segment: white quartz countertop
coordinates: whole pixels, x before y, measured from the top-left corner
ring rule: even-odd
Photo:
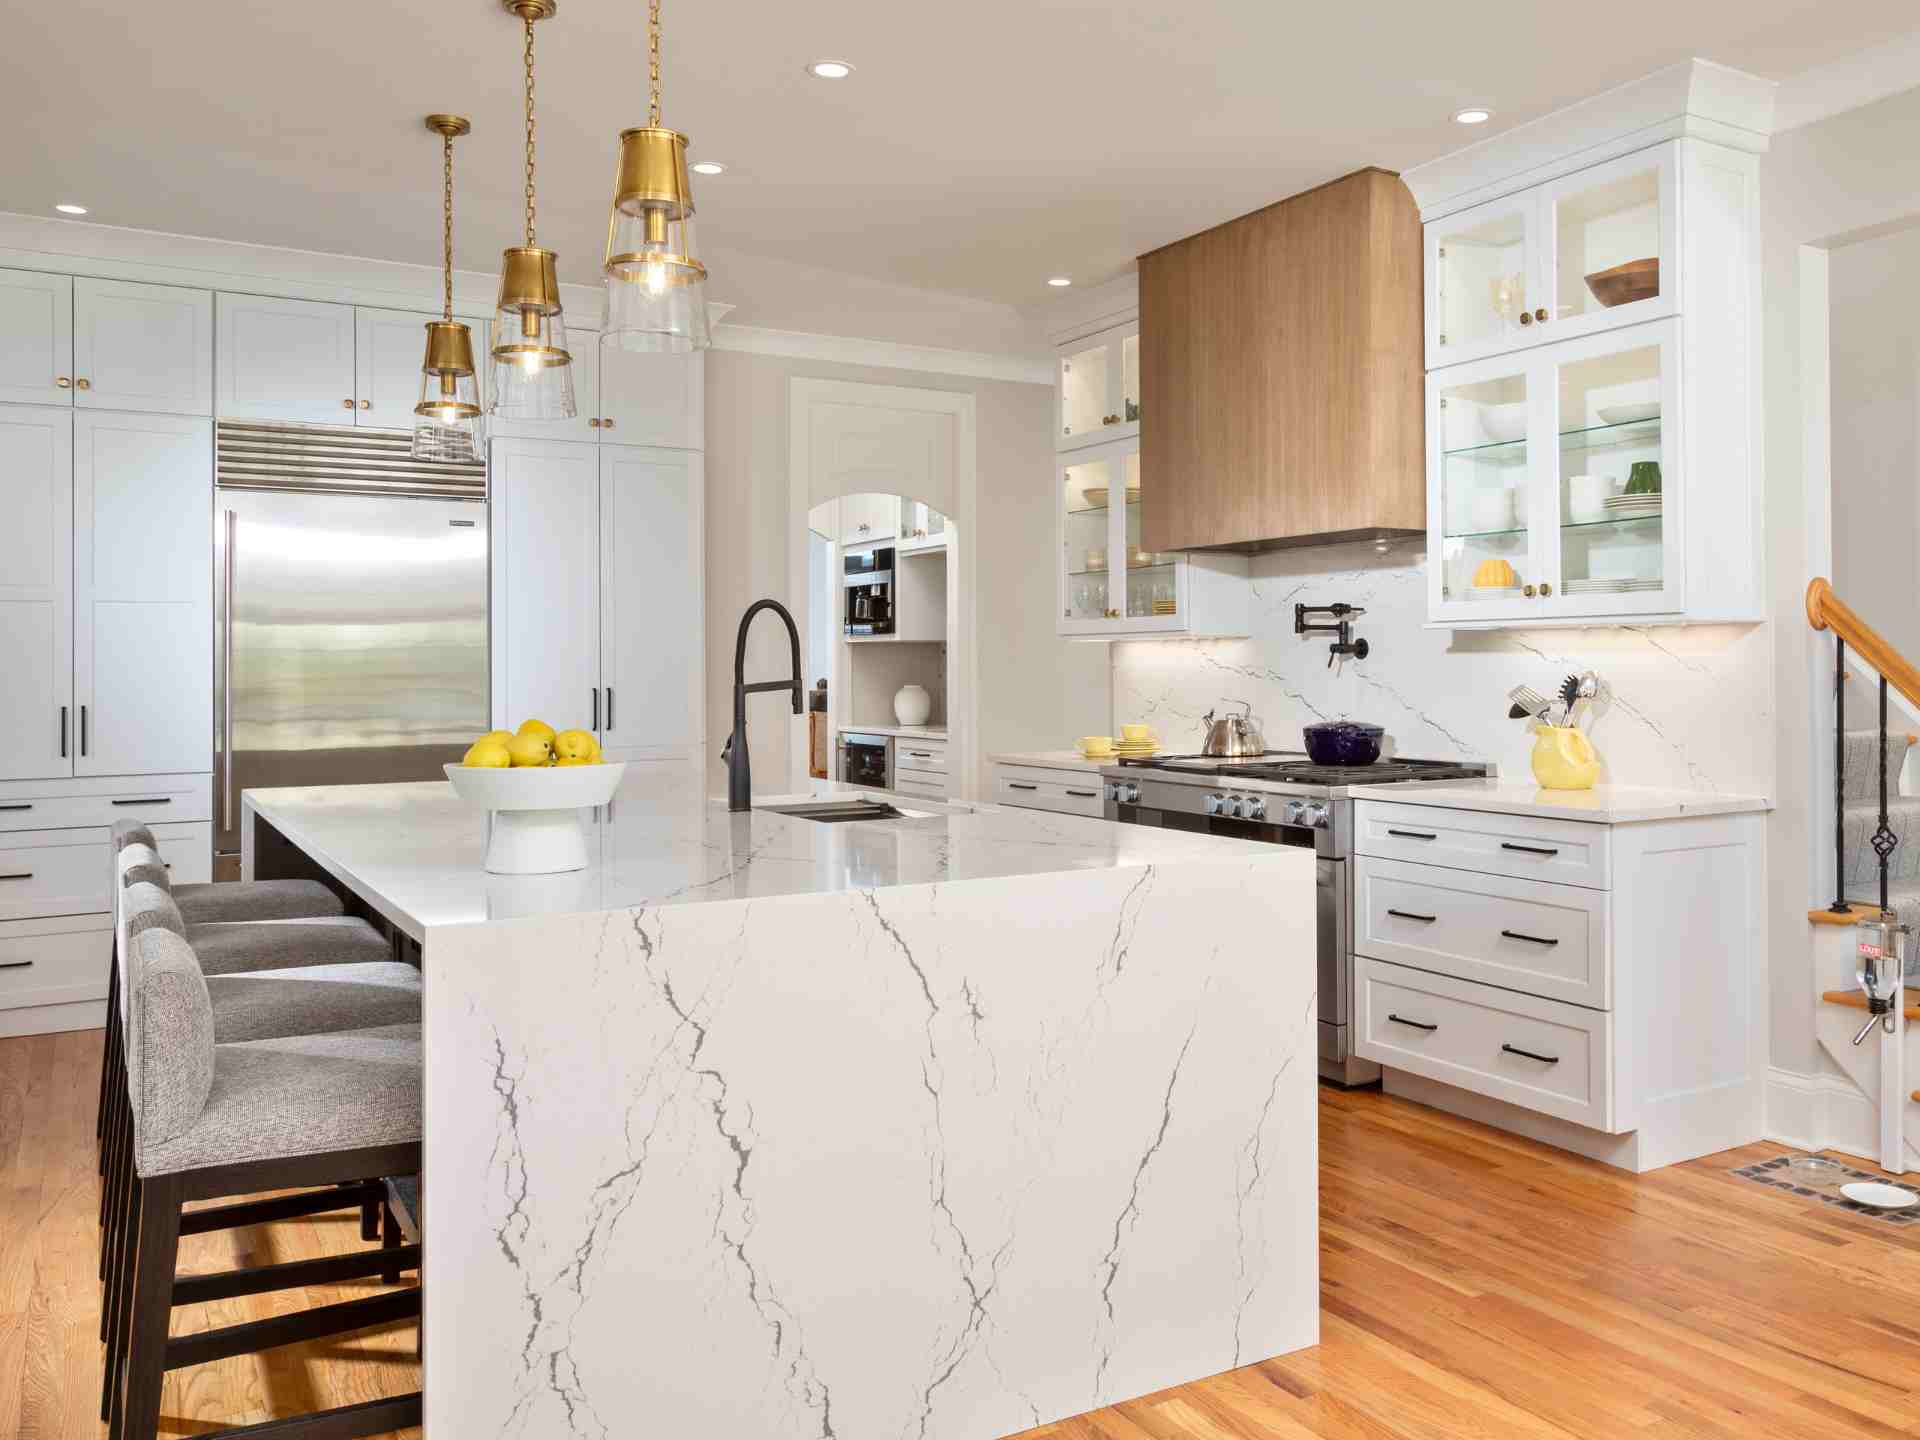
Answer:
[[[913,738],[946,741],[949,735],[948,728],[940,726],[859,725],[840,726],[839,733],[843,735],[851,733],[884,735],[899,738]]]
[[[1704,816],[1749,813],[1771,810],[1774,803],[1767,798],[1673,789],[1605,784],[1584,791],[1548,790],[1530,783],[1494,779],[1417,782],[1352,786],[1347,793],[1356,800],[1380,800],[1446,809],[1514,814],[1615,824]]]
[[[1038,768],[1065,770],[1097,774],[1102,766],[1117,763],[1111,756],[1101,760],[1089,760],[1076,750],[998,753],[988,756],[990,763],[1028,766]]]
[[[502,876],[483,870],[488,816],[457,798],[447,782],[269,789],[245,791],[245,805],[417,940],[434,927],[511,918],[855,891],[1078,872],[1139,869],[1167,862],[1219,859],[1227,863],[1275,853],[1272,846],[1024,809],[983,808],[968,814],[899,796],[894,803],[916,814],[906,819],[831,825],[761,809],[735,815],[711,795],[717,778],[677,765],[633,765],[607,813],[583,811],[593,862],[584,870],[543,876]],[[815,782],[802,795],[756,798],[756,807],[858,793],[830,782]]]

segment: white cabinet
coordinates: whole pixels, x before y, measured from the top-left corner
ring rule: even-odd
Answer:
[[[901,504],[898,549],[903,553],[946,546],[948,539],[948,521],[945,515],[923,502],[903,499]]]
[[[78,277],[73,282],[73,401],[78,408],[206,416],[211,414],[214,382],[213,295],[206,290]]]
[[[0,509],[8,519],[0,528],[0,700],[0,732],[9,738],[0,752],[0,780],[72,774],[73,483],[71,411],[55,407],[8,407],[0,410]]]
[[[410,429],[414,426],[414,407],[419,401],[427,322],[442,319],[440,314],[358,308],[354,315],[356,353],[355,374],[355,423],[381,428]],[[485,367],[476,355],[476,364],[484,374]]]
[[[838,500],[840,540],[843,549],[853,549],[896,542],[900,533],[901,499],[897,494],[863,493],[843,496]]]
[[[1136,317],[1057,346],[1055,448],[1065,450],[1137,436],[1141,411],[1139,325]]]
[[[601,418],[600,440],[617,444],[704,450],[704,351],[687,354],[634,353],[615,347],[602,347],[599,356],[597,415]]]
[[[1056,525],[1058,566],[1057,633],[1068,637],[1109,640],[1159,635],[1245,635],[1250,623],[1246,557],[1220,552],[1149,553],[1140,549],[1143,508],[1155,502],[1150,477],[1143,476],[1138,438],[1091,446],[1058,457],[1056,468]]]
[[[601,445],[599,452],[601,698],[600,737],[609,759],[691,758],[703,735],[704,613],[704,456],[697,450]]]
[[[73,421],[74,606],[73,663],[79,730],[74,775],[125,775],[200,771],[211,767],[212,701],[212,449],[210,420],[195,417],[100,412],[78,414]]]
[[[488,414],[487,424],[490,435],[541,440],[567,440],[593,442],[600,437],[600,349],[598,332],[570,328],[568,332],[568,346],[577,414],[571,419],[549,420],[505,419]],[[484,353],[475,359],[484,367],[491,365],[490,355]]]
[[[1621,621],[1736,621],[1763,618],[1758,447],[1757,158],[1691,137],[1667,141],[1426,222],[1429,620],[1458,628]]]
[[[0,402],[52,405],[70,405],[72,392],[72,281],[69,276],[3,269],[0,273]]]
[[[217,413],[224,417],[321,424],[351,424],[355,408],[355,310],[349,305],[222,293],[217,298]]]
[[[1098,818],[1104,817],[1104,785],[1097,771],[1011,763],[995,763],[993,777],[993,800],[997,804]]]
[[[704,732],[704,470],[699,452],[505,438],[492,443],[493,711],[495,724],[509,727],[536,716],[559,728],[592,728],[614,760],[690,756]]]

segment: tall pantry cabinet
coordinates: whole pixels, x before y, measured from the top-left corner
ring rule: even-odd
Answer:
[[[210,866],[213,296],[205,290],[0,270],[0,514],[0,737],[0,1036],[99,1024],[111,930],[108,841],[112,821],[133,815],[153,823],[165,859],[181,881],[207,879]]]

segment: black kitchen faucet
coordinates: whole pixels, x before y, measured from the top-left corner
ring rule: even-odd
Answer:
[[[746,696],[751,693],[791,689],[793,712],[796,716],[804,713],[799,634],[793,618],[783,605],[769,597],[753,603],[745,612],[738,628],[734,671],[733,728],[721,756],[728,764],[728,807],[731,812],[751,811],[751,783],[747,739]],[[788,631],[792,649],[791,679],[783,681],[765,681],[748,684],[744,682],[744,653],[749,630],[758,613],[769,609],[778,614]]]

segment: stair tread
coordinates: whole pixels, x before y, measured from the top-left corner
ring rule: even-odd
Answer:
[[[1824,1002],[1865,1011],[1867,1007],[1866,998],[1858,991],[1827,991],[1821,996]],[[1911,1002],[1903,1006],[1903,1016],[1908,1020],[1920,1020],[1920,1002]]]
[[[1869,741],[1877,741],[1879,730],[1875,727],[1867,729],[1851,729],[1845,732],[1845,736],[1848,740]],[[1890,745],[1903,742],[1909,746],[1920,744],[1920,735],[1909,733],[1903,734],[1890,728],[1888,735]]]

